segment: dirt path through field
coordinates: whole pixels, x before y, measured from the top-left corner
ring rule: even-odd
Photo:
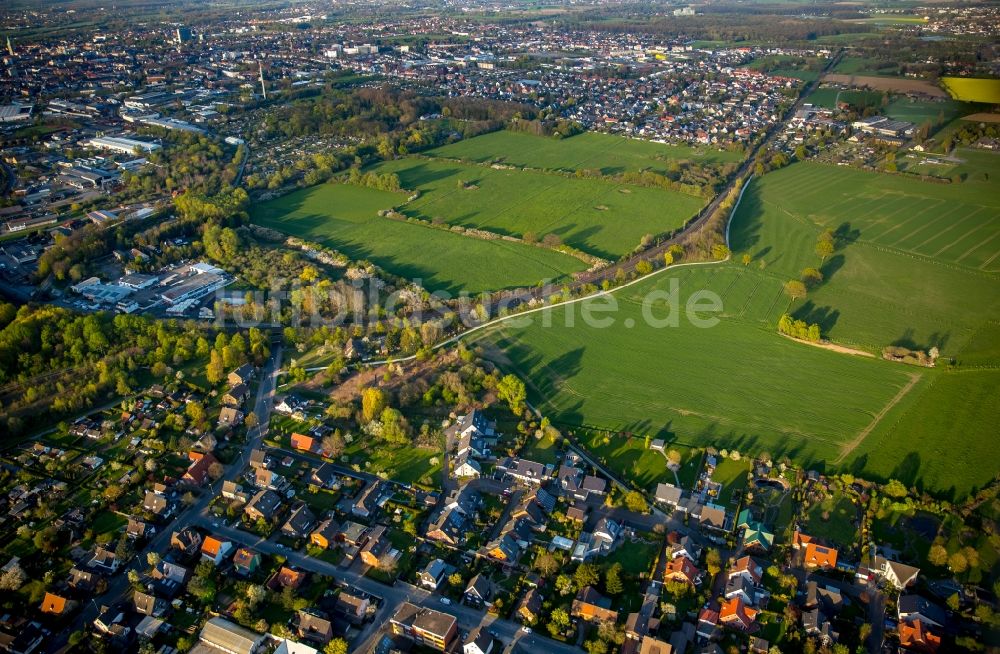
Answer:
[[[842,446],[841,453],[833,463],[840,464],[857,448],[882,420],[889,411],[895,406],[908,394],[921,378],[921,375],[917,373],[909,373],[909,380],[905,386],[900,389],[897,393],[874,417],[871,423],[864,429],[853,439]]]
[[[779,332],[780,335],[790,340],[807,345],[836,352],[841,353],[872,358],[876,358],[875,355],[867,351],[856,349],[826,341],[815,342],[797,338]]]

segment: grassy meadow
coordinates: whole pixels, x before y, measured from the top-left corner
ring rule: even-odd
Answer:
[[[501,240],[487,241],[420,225],[378,217],[378,211],[405,203],[407,196],[353,185],[328,183],[301,190],[252,207],[251,218],[255,223],[323,244],[340,251],[355,260],[367,259],[394,274],[411,279],[421,279],[426,288],[454,293],[465,291],[472,293],[510,287],[532,285],[545,278],[562,279],[585,267],[581,260],[549,250]]]
[[[837,459],[855,436],[870,427],[877,413],[904,389],[913,388],[913,370],[879,360],[848,356],[788,341],[775,334],[773,324],[788,305],[778,279],[751,267],[723,264],[663,273],[614,295],[619,310],[611,314],[615,324],[605,328],[583,324],[581,305],[601,306],[606,301],[599,299],[533,314],[530,326],[501,323],[476,339],[501,349],[500,363],[518,371],[528,383],[530,400],[560,423],[657,436],[682,445],[738,448],[748,452],[767,451],[776,456],[787,455],[809,465]],[[678,327],[656,328],[643,320],[643,302],[650,292],[667,290],[671,279],[678,280],[682,304],[692,292],[708,289],[722,297],[723,311],[718,325],[699,329],[682,317]],[[653,304],[653,315],[664,316],[665,308]],[[575,318],[574,326],[565,326],[568,314]]]
[[[961,496],[991,480],[997,471],[992,458],[993,427],[1000,418],[1000,203],[993,166],[1000,165],[995,154],[962,152],[969,173],[963,183],[940,184],[813,163],[798,163],[751,183],[732,226],[731,243],[736,256],[728,263],[668,271],[614,294],[618,307],[612,327],[587,326],[581,319],[582,303],[533,314],[530,326],[501,323],[477,339],[495,352],[501,365],[519,372],[528,382],[531,400],[566,429],[579,426],[663,437],[678,445],[727,447],[790,457],[802,464],[887,479],[897,478],[946,495]],[[877,354],[888,343],[925,348],[935,345],[958,365],[926,369],[816,348],[783,339],[775,331],[776,320],[785,310],[823,326],[824,337]],[[681,299],[702,288],[719,294],[723,308],[718,325],[702,330],[682,320],[679,327],[655,328],[643,321],[643,301],[652,290],[668,291],[671,278],[680,282]],[[808,266],[820,267],[826,279],[803,300],[791,302],[782,287]],[[814,251],[817,235],[827,227],[838,233],[838,249],[824,263]],[[643,472],[644,485],[670,477],[654,478]],[[753,256],[750,265],[739,264],[743,252]]]
[[[501,169],[452,161],[410,157],[382,163],[371,169],[379,173],[397,173],[403,188],[420,191],[420,197],[399,209],[408,216],[517,236],[532,232],[539,238],[554,233],[565,243],[593,255],[608,259],[616,259],[637,247],[644,235],[664,233],[681,226],[703,206],[705,199],[669,190],[622,185],[601,179],[582,179],[529,170]]]
[[[666,144],[593,132],[587,132],[564,139],[557,139],[501,130],[431,150],[426,153],[430,156],[479,163],[499,162],[518,167],[571,171],[583,169],[598,169],[606,175],[649,169],[663,174],[671,160],[686,160],[695,163],[739,163],[744,155],[740,152]]]

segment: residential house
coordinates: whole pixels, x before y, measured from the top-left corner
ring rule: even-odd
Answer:
[[[156,516],[163,518],[168,517],[171,512],[171,508],[168,499],[164,496],[147,490],[144,496],[143,507],[144,510]]]
[[[265,489],[257,492],[244,509],[244,513],[252,520],[262,520],[269,522],[274,518],[281,505],[281,497],[275,492],[269,489]]]
[[[675,559],[679,557],[684,557],[695,563],[700,559],[701,547],[688,535],[682,536],[673,531],[668,537],[667,553],[670,558]]]
[[[311,453],[320,453],[320,448],[318,440],[312,436],[298,433],[292,433],[290,437],[290,444],[292,448],[301,451]]]
[[[219,418],[217,424],[219,428],[227,428],[236,427],[242,424],[245,417],[244,413],[240,410],[231,406],[224,406],[220,411]]]
[[[115,573],[120,566],[120,562],[114,552],[103,547],[98,546],[87,563],[87,567],[105,576],[109,576]]]
[[[442,652],[451,650],[458,636],[457,620],[454,616],[431,609],[417,606],[409,602],[404,602],[396,611],[390,619],[391,631],[397,635],[404,635],[410,638],[419,645]]]
[[[234,571],[241,576],[250,577],[259,567],[261,562],[261,558],[260,554],[253,550],[246,547],[241,547],[234,553],[233,561]]]
[[[806,544],[802,551],[802,559],[804,567],[811,568],[832,569],[836,567],[838,552],[836,549],[823,546],[813,542]]]
[[[728,627],[743,631],[750,631],[755,627],[755,623],[758,610],[749,606],[739,597],[734,597],[736,598],[723,600],[720,605],[719,618],[720,623]]]
[[[710,608],[703,608],[698,615],[697,635],[706,640],[713,640],[718,634],[718,626],[720,618],[719,612]]]
[[[233,386],[222,396],[221,400],[224,405],[238,408],[242,407],[244,403],[249,395],[249,388],[244,384],[240,383]]]
[[[665,569],[664,576],[664,581],[677,581],[689,584],[693,587],[699,582],[699,571],[689,558],[682,556],[670,560],[667,564]]]
[[[874,572],[892,584],[896,589],[901,590],[908,587],[914,583],[919,573],[919,568],[917,568],[884,558],[880,555],[876,555],[874,562]]]
[[[655,501],[668,506],[676,508],[680,504],[682,496],[682,490],[676,486],[666,483],[658,483],[655,493]]]
[[[187,454],[191,463],[183,475],[182,480],[192,485],[201,486],[209,479],[209,474],[210,468],[215,464],[220,462],[210,453],[203,453],[192,450]]]
[[[520,554],[521,549],[514,535],[508,531],[486,546],[485,550],[487,556],[497,561],[504,563],[511,563],[516,562]]]
[[[498,472],[508,475],[518,481],[523,483],[534,484],[541,484],[551,476],[551,466],[520,458],[506,458],[497,464],[496,468]]]
[[[912,621],[899,623],[897,628],[900,645],[904,650],[928,654],[935,654],[941,646],[942,640],[941,636],[934,633],[921,620],[917,619]]]
[[[304,416],[304,411],[308,404],[307,402],[296,396],[292,395],[286,395],[274,406],[274,411],[281,414],[291,416]]]
[[[286,535],[293,538],[300,538],[305,537],[316,523],[316,517],[304,502],[300,502],[292,511],[288,519],[280,530]]]
[[[586,475],[583,470],[573,466],[561,465],[557,474],[557,480],[563,493],[567,497],[586,502],[591,497],[602,497],[606,494],[607,484],[605,480],[591,475]]]
[[[586,586],[578,592],[571,606],[571,616],[587,621],[616,621],[618,616],[617,611],[611,610],[611,598],[604,597],[592,586]]]
[[[542,606],[542,597],[537,588],[531,587],[524,595],[521,599],[516,610],[517,617],[523,622],[527,624],[536,624],[541,614]]]
[[[42,613],[57,616],[63,616],[72,611],[76,607],[76,602],[54,593],[46,592],[39,608]]]
[[[465,512],[459,507],[444,507],[428,527],[426,534],[428,539],[442,542],[454,546],[462,544],[465,540],[465,534],[470,528],[469,519]]]
[[[477,573],[468,583],[463,594],[463,600],[468,604],[477,607],[489,604],[492,600],[495,589],[493,582],[488,577],[481,573]]]
[[[236,482],[231,480],[227,480],[223,482],[222,491],[221,491],[223,498],[233,501],[237,501],[245,504],[250,498],[249,494],[244,491],[242,486]]]
[[[669,643],[663,641],[649,635],[642,637],[637,654],[673,654],[673,646]]]
[[[917,620],[921,621],[925,626],[942,627],[947,623],[947,617],[945,611],[940,607],[921,596],[913,594],[900,595],[897,604],[897,616],[900,622],[911,622]]]
[[[486,629],[481,626],[477,626],[472,632],[470,632],[463,645],[462,654],[499,654],[503,649],[503,644],[498,640]]]
[[[157,529],[147,523],[132,517],[130,517],[127,524],[126,531],[127,537],[132,540],[137,540],[150,537],[154,535]]]
[[[468,453],[456,455],[453,466],[453,471],[454,477],[461,479],[468,478],[480,478],[482,473],[482,468],[478,462],[469,457]]]
[[[321,647],[326,645],[334,636],[333,625],[326,615],[316,610],[301,610],[297,612],[297,621],[296,632],[299,638],[307,642],[315,644]]]
[[[827,645],[838,640],[839,635],[834,628],[831,617],[835,616],[843,605],[843,601],[840,591],[833,587],[820,587],[816,581],[811,580],[806,583],[806,593],[802,603],[802,611],[801,618],[803,629],[809,636],[818,638],[820,642]]]
[[[699,521],[702,527],[722,531],[726,531],[726,515],[723,507],[708,503],[701,508]]]
[[[311,483],[321,487],[329,489],[335,487],[338,483],[340,479],[340,475],[336,471],[332,464],[324,462],[313,471],[310,478]]]
[[[69,576],[67,582],[68,587],[83,595],[90,595],[96,593],[102,578],[98,573],[74,567],[69,572]]]
[[[297,589],[303,585],[307,577],[307,573],[303,571],[299,571],[286,566],[283,566],[271,576],[265,584],[271,590],[279,592],[286,588]]]
[[[426,567],[417,574],[419,586],[420,585],[431,590],[437,590],[453,568],[447,565],[443,560],[436,558],[429,562]]]
[[[385,535],[386,527],[382,525],[375,525],[368,533],[367,540],[361,548],[359,554],[363,563],[370,566],[375,567],[380,565],[385,557],[394,558],[398,553],[391,549],[391,543]]]
[[[253,449],[251,452],[249,463],[252,469],[262,468],[266,469],[270,467],[271,463],[271,457],[265,450],[259,449]]]
[[[350,590],[344,589],[337,596],[334,610],[337,614],[342,616],[353,624],[360,624],[365,619],[370,605],[370,601],[367,597],[363,597],[353,594]]]
[[[228,556],[234,547],[231,542],[223,538],[218,538],[214,536],[209,536],[205,538],[201,548],[201,560],[210,562],[216,566],[220,565]]]
[[[593,537],[602,553],[610,551],[616,544],[623,533],[622,525],[612,519],[603,516],[595,525],[592,531]]]
[[[192,558],[200,553],[203,540],[203,535],[195,530],[188,527],[172,533],[170,543],[171,547],[179,552],[185,557]]]
[[[133,591],[133,605],[136,612],[142,615],[155,617],[158,618],[163,616],[169,607],[168,603],[152,594],[138,591]]]
[[[227,377],[227,381],[230,386],[235,386],[240,384],[247,385],[255,378],[256,374],[255,369],[251,364],[247,363],[230,372]]]
[[[282,476],[266,467],[258,467],[254,469],[254,485],[259,489],[281,490],[286,484],[286,480]]]
[[[355,498],[351,510],[352,514],[358,517],[367,518],[371,516],[376,510],[381,487],[381,483],[376,481],[372,481],[367,483]]]
[[[333,546],[341,530],[340,526],[332,514],[319,523],[310,535],[310,544],[324,549],[328,549]]]
[[[774,535],[767,526],[753,518],[749,509],[744,509],[740,513],[737,519],[737,528],[743,530],[742,544],[745,550],[757,551],[763,553],[767,553],[773,545],[774,541]]]

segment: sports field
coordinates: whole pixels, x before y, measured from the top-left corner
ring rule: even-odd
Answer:
[[[472,293],[534,284],[543,279],[561,279],[585,267],[581,260],[546,249],[499,240],[487,241],[416,224],[379,217],[377,212],[406,202],[406,196],[352,185],[326,183],[306,189],[254,206],[251,212],[253,222],[296,236],[319,242],[342,252],[354,260],[366,259],[394,274],[410,279],[420,279],[426,288],[454,293],[462,291]]]
[[[479,163],[496,161],[519,167],[573,171],[584,169],[600,169],[603,175],[612,175],[623,172],[634,172],[646,169],[664,173],[670,160],[685,160],[694,163],[739,163],[744,156],[742,152],[663,144],[588,131],[563,140],[502,130],[434,149],[425,153],[431,156]]]
[[[845,102],[855,106],[880,106],[884,93],[875,91],[857,90],[847,90],[830,87],[817,88],[806,100],[815,106],[830,109],[835,109],[838,102]]]
[[[907,97],[898,97],[892,101],[886,109],[884,114],[894,119],[911,122],[919,126],[928,121],[933,126],[941,126],[972,110],[966,103],[945,99],[914,100]]]
[[[669,190],[621,185],[601,179],[579,179],[560,174],[516,169],[499,169],[454,161],[410,157],[378,164],[371,169],[379,173],[397,173],[404,188],[420,191],[420,197],[399,208],[406,215],[432,221],[439,219],[449,224],[482,229],[520,237],[531,231],[540,239],[551,232],[567,244],[605,259],[616,259],[637,247],[645,234],[661,234],[681,226],[703,206],[705,199]]]

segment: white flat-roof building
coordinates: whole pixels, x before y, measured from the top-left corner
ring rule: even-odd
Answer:
[[[152,152],[162,148],[160,144],[124,137],[120,137],[103,136],[93,138],[87,143],[91,147],[126,153],[132,153],[137,151],[148,152]]]

